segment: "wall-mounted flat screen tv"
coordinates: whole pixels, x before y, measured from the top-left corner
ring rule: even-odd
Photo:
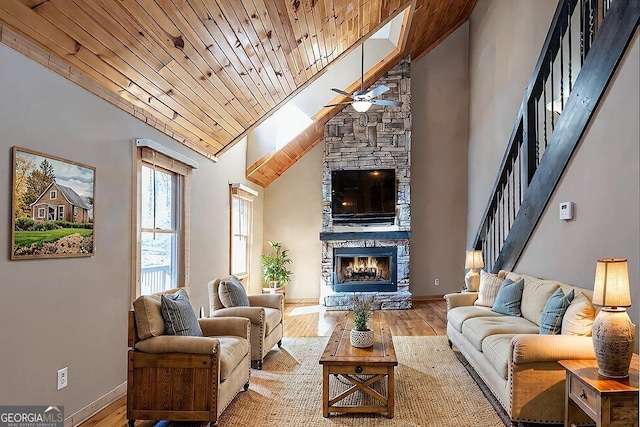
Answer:
[[[375,170],[338,170],[332,171],[331,181],[332,189],[332,218],[334,223],[386,223],[393,223],[396,215],[397,194],[395,173],[395,169],[377,169]]]

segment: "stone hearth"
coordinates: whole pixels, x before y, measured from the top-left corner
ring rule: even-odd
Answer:
[[[391,89],[381,98],[402,101],[404,106],[397,108],[387,108],[373,105],[367,113],[358,113],[349,106],[330,120],[325,127],[325,145],[322,188],[323,194],[323,222],[320,237],[322,244],[322,269],[321,302],[330,310],[349,310],[352,305],[353,292],[334,292],[334,248],[372,248],[397,247],[396,278],[396,290],[392,292],[371,292],[375,309],[411,309],[411,294],[409,290],[409,239],[411,235],[410,190],[411,117],[410,110],[410,60],[405,58],[370,88],[383,84]],[[393,225],[337,225],[332,223],[331,182],[331,172],[335,170],[357,169],[358,170],[383,169],[395,169],[397,192],[396,216]]]

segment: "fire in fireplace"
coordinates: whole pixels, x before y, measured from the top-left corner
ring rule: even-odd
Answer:
[[[397,252],[397,247],[385,247],[369,248],[362,247],[358,248],[334,248],[334,292],[392,292],[397,290],[397,274],[396,270]]]

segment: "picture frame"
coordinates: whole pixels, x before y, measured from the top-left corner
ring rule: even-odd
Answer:
[[[11,260],[52,258],[87,257],[95,254],[94,221],[95,167],[28,149],[14,146],[12,152],[13,161],[12,165]]]

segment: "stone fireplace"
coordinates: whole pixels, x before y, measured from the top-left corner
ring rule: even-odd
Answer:
[[[334,274],[333,281],[335,292],[395,292],[397,288],[397,247],[393,246],[368,248],[364,247],[350,248],[334,248]]]
[[[411,118],[410,111],[410,60],[405,58],[371,87],[383,84],[390,88],[383,98],[404,102],[401,108],[384,108],[373,105],[367,113],[359,113],[348,107],[328,121],[325,127],[325,144],[322,187],[323,195],[322,231],[319,236],[322,243],[322,269],[321,302],[329,310],[347,310],[351,308],[354,293],[364,293],[372,295],[374,309],[411,309],[411,294],[409,290],[409,240],[411,236],[410,189]],[[332,172],[348,170],[372,171],[381,170],[394,170],[397,196],[395,206],[395,218],[381,215],[379,222],[374,218],[366,223],[349,223],[342,218],[334,220],[332,213]]]

